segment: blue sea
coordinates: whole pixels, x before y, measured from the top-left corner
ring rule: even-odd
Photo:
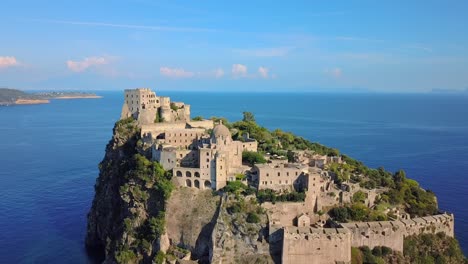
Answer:
[[[254,113],[258,123],[271,129],[278,128],[295,133],[313,141],[334,147],[372,167],[382,166],[391,171],[404,169],[409,177],[416,179],[425,188],[436,192],[441,209],[454,213],[456,218],[456,234],[466,255],[468,252],[468,118],[468,96],[436,94],[419,95],[373,94],[277,93],[218,93],[162,92],[159,94],[171,96],[175,101],[183,101],[192,105],[192,116],[223,116],[232,121],[241,119],[243,111],[250,111]],[[106,144],[111,139],[113,123],[119,118],[122,102],[122,92],[96,92],[104,97],[100,99],[54,100],[50,104],[23,106],[0,107],[0,263],[92,263],[83,247],[86,230],[86,215],[91,205],[94,193],[94,184],[98,174],[98,164],[103,157]]]

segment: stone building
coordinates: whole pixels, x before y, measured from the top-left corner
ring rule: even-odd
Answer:
[[[258,184],[258,189],[271,189],[277,191],[281,191],[285,190],[288,191],[298,189],[307,184],[306,179],[306,175],[308,171],[308,166],[300,164],[286,163],[282,163],[278,164],[258,164],[254,166],[254,171],[256,172]]]
[[[309,150],[295,150],[297,151],[293,151],[293,156],[294,162],[308,165],[312,167],[324,168],[326,164],[335,163],[341,163],[343,162],[341,156],[331,156],[315,154],[315,153]]]
[[[257,151],[257,142],[249,139],[249,145],[241,141],[236,141],[232,140],[232,136],[228,128],[222,124],[218,124],[213,129],[209,137],[199,136],[194,139],[193,144],[188,147],[189,151],[183,152],[179,150],[177,158],[181,160],[185,157],[189,156],[193,159],[191,164],[184,164],[176,160],[173,170],[178,182],[184,186],[200,188],[206,188],[209,186],[216,190],[223,188],[228,182],[235,180],[235,175],[240,173],[242,174],[250,168],[242,165],[242,152],[247,150],[252,151]]]
[[[171,102],[169,97],[156,96],[156,93],[147,88],[140,88],[138,89],[131,89],[125,90],[124,95],[125,100],[122,108],[121,119],[127,118],[131,116],[138,120],[140,124],[149,124],[154,123],[155,120],[170,122],[183,121],[190,121],[190,106],[180,102]]]

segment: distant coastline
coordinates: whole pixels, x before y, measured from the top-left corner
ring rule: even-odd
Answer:
[[[67,100],[72,99],[98,99],[103,97],[93,93],[75,92],[51,92],[31,93],[27,93],[16,89],[0,88],[0,106],[22,105],[43,104],[49,104],[51,99]]]

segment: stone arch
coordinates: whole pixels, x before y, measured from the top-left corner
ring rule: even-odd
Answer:
[[[186,179],[186,187],[192,187],[191,180],[190,179]]]
[[[207,180],[204,182],[204,188],[209,189],[211,189],[211,182]]]
[[[200,184],[199,180],[195,179],[197,180],[194,180],[194,187],[200,189]]]
[[[186,177],[191,177],[192,176],[190,171],[186,171]]]
[[[182,177],[182,172],[180,171],[176,171],[176,176],[181,177]]]
[[[195,177],[200,178],[200,173],[199,172],[195,172],[194,175]]]

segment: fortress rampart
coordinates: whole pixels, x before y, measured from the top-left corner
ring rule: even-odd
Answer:
[[[454,236],[454,218],[453,214],[442,213],[438,215],[402,220],[390,221],[349,223],[337,224],[338,228],[287,227],[283,228],[283,240],[282,263],[297,263],[301,264],[312,263],[351,263],[351,247],[356,247],[367,246],[372,249],[377,246],[385,246],[397,251],[403,252],[404,238],[408,236],[428,233],[433,234],[440,232],[452,237]]]
[[[282,264],[295,263],[324,264],[347,263],[351,263],[351,235],[350,231],[344,228],[324,228],[322,229],[306,227],[288,227],[284,229],[284,233],[282,257]]]
[[[370,248],[377,246],[385,246],[401,252],[403,251],[403,241],[406,236],[415,235],[426,233],[436,234],[434,233],[442,232],[449,236],[454,237],[454,218],[453,214],[442,214],[424,217],[410,219],[391,221],[370,222],[348,223],[340,224],[341,226],[350,230],[352,234],[352,247],[368,246]]]

